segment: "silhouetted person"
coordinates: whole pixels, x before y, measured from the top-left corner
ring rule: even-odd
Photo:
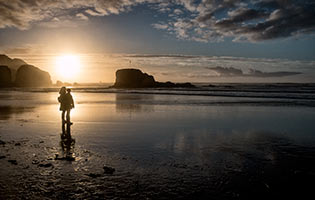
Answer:
[[[75,141],[71,136],[71,126],[72,124],[70,120],[70,112],[73,107],[74,109],[74,103],[73,98],[71,94],[71,89],[66,89],[66,87],[62,87],[59,92],[60,96],[59,95],[58,100],[60,104],[60,111],[62,111],[61,117],[62,119],[62,130],[61,139],[60,143],[62,148],[63,153],[63,157],[58,157],[58,155],[57,154],[55,159],[59,160],[63,160],[74,161],[75,159],[73,156],[73,152]],[[65,114],[66,116],[66,121],[65,118]]]
[[[59,95],[58,100],[60,103],[60,111],[62,111],[61,117],[62,119],[62,124],[66,124],[64,123],[67,122],[67,124],[72,124],[70,120],[70,112],[73,107],[74,109],[74,103],[73,98],[71,94],[71,89],[67,89],[64,87],[63,86],[60,90],[60,97]],[[66,115],[66,121],[65,118],[65,113]]]
[[[75,108],[74,107],[74,103],[73,98],[71,94],[71,88],[70,90],[68,87],[67,92],[64,97],[64,103],[66,114],[66,122],[71,125],[73,123],[70,120],[70,113],[71,109]],[[64,118],[64,114],[63,115],[63,120]],[[62,112],[64,113],[64,111]]]
[[[61,87],[60,91],[59,92],[60,96],[58,98],[58,102],[60,103],[60,107],[59,110],[62,111],[65,111],[65,107],[64,98],[66,94],[66,87]],[[62,112],[61,119],[62,117],[62,123],[64,123],[64,112]]]

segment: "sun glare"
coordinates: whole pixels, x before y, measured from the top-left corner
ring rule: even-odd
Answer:
[[[56,69],[57,73],[61,78],[66,79],[63,81],[69,81],[69,79],[73,81],[73,79],[77,78],[78,74],[80,71],[81,65],[80,61],[80,57],[76,55],[63,55],[56,57]]]

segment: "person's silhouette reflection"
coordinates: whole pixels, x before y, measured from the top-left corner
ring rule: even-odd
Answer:
[[[73,153],[74,155],[74,149],[75,141],[71,136],[71,124],[69,123],[62,123],[62,131],[60,144],[63,152],[63,157],[61,158],[57,158],[55,159],[63,160],[74,161],[75,159]]]

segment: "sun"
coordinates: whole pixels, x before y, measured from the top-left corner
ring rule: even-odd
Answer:
[[[67,55],[61,55],[56,57],[56,60],[55,65],[57,74],[61,77],[67,81],[75,79],[78,75],[80,71],[81,67],[80,58],[78,55],[73,55],[69,54]]]

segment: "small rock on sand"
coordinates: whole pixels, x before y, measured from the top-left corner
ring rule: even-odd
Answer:
[[[88,176],[94,178],[100,177],[101,175],[102,174],[89,173],[90,174],[85,174]]]
[[[110,167],[106,166],[104,166],[103,169],[104,169],[104,173],[107,174],[113,174],[115,172],[115,168]]]
[[[0,141],[0,145],[3,145],[7,143],[1,140]]]
[[[14,165],[17,165],[17,161],[15,160],[9,160],[7,161]]]
[[[49,167],[53,167],[53,164],[49,163],[42,163],[37,166],[47,168]]]
[[[39,161],[38,160],[34,160],[33,159],[32,164],[39,164]]]
[[[68,155],[64,157],[59,157],[59,155],[57,154],[55,154],[55,160],[62,160],[71,161],[75,161],[75,158],[71,156]]]

